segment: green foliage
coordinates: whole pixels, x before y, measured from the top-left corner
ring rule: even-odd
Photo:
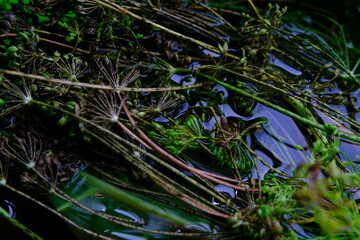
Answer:
[[[19,0],[21,1],[15,0],[4,0],[0,1],[0,8],[9,10],[11,9],[13,4],[33,4],[33,1],[31,0]]]
[[[207,139],[209,137],[203,136],[202,128],[199,121],[197,117],[193,115],[189,115],[183,122],[176,121],[173,128],[168,127],[166,128],[160,124],[156,122],[152,123],[156,131],[148,131],[147,135],[161,144],[167,149],[169,150],[172,155],[178,156],[182,152],[188,149],[195,149],[199,147],[199,140],[203,139]]]
[[[247,6],[233,1],[211,2],[208,6],[196,1],[113,1],[99,0],[61,1],[2,2],[0,38],[0,189],[5,188],[37,204],[70,225],[83,238],[112,239],[151,238],[176,239],[227,239],[358,239],[360,234],[359,206],[356,197],[360,183],[358,150],[360,141],[359,106],[359,50],[347,39],[344,28],[333,19],[321,14],[305,14],[303,10],[288,12],[287,7],[273,4],[255,6],[251,0]],[[38,233],[34,233],[0,207],[0,213],[21,231],[36,238]],[[39,195],[49,197],[51,204],[46,201]]]

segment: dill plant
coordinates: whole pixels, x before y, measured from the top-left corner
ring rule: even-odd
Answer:
[[[83,238],[111,239],[154,238],[227,239],[358,239],[360,235],[359,205],[356,199],[359,189],[359,157],[357,150],[360,142],[358,116],[359,62],[358,49],[348,42],[345,31],[338,22],[322,14],[314,16],[299,11],[287,12],[287,7],[274,4],[259,7],[250,0],[245,4],[198,1],[150,1],[64,0],[11,3],[6,1],[2,10],[0,42],[0,152],[0,185],[48,211],[67,223]],[[42,232],[35,232],[0,207],[0,215],[30,238],[41,239]],[[333,26],[339,34],[327,30],[328,25]],[[51,203],[43,199],[46,194]]]

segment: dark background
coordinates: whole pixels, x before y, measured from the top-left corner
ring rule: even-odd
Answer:
[[[0,190],[0,206],[7,210],[8,207],[4,200],[12,202],[16,207],[16,219],[22,222],[36,233],[40,234],[44,240],[53,239],[55,235],[57,239],[62,239],[71,240],[75,238],[64,223],[52,214],[33,203],[23,198],[16,194],[1,187]],[[353,42],[356,47],[360,49],[360,0],[303,0],[299,1],[293,0],[263,1],[258,1],[254,0],[255,6],[258,3],[265,3],[270,2],[290,6],[289,10],[301,8],[311,12],[312,11],[319,11],[328,15],[343,24],[348,36],[348,41]],[[23,240],[28,239],[27,236],[21,233],[13,226],[0,217],[0,234],[2,240]],[[227,1],[218,1],[222,3]]]

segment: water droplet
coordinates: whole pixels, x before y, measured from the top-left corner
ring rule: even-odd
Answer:
[[[12,218],[16,218],[17,212],[17,210],[14,204],[11,202],[7,200],[3,200],[3,203],[0,205],[10,214],[8,215]]]

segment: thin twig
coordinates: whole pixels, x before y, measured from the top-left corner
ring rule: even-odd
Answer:
[[[199,46],[209,50],[215,53],[221,54],[220,50],[218,48],[206,43],[188,36],[187,36],[165,27],[150,20],[144,17],[139,16],[116,4],[108,1],[106,0],[92,0],[95,2],[113,10],[118,12],[129,16],[140,21],[142,21],[151,25],[156,28],[160,29],[166,32],[182,39],[187,40],[196,44]],[[228,57],[236,60],[240,60],[240,58],[227,52],[223,54]]]
[[[218,183],[233,188],[243,191],[258,191],[258,189],[254,188],[250,188],[242,187],[227,183],[205,173],[201,170],[192,167],[186,164],[173,156],[167,152],[150,139],[140,128],[138,128],[135,122],[126,106],[124,106],[124,109],[130,121],[139,133],[142,138],[161,155],[179,166],[187,170],[195,173],[201,176]]]
[[[175,87],[153,88],[141,88],[119,87],[114,87],[110,86],[93,84],[80,82],[75,82],[61,79],[49,78],[44,77],[39,75],[29,74],[21,72],[14,71],[8,70],[0,70],[0,73],[16,76],[32,79],[37,80],[48,82],[61,84],[73,86],[77,86],[87,88],[116,91],[131,92],[160,92],[175,91],[194,88],[200,87],[205,85],[205,83],[198,83],[187,85]]]

